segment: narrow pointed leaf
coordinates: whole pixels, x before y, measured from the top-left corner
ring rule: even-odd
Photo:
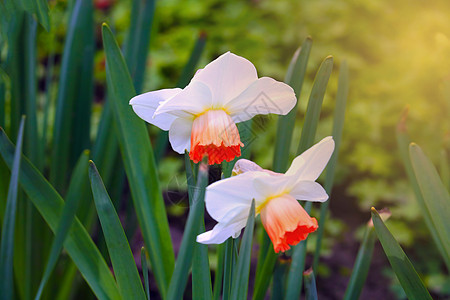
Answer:
[[[107,75],[108,85],[111,91],[111,101],[118,138],[126,172],[129,179],[132,196],[138,219],[149,254],[153,270],[161,293],[163,297],[173,270],[174,262],[174,254],[171,241],[166,211],[159,186],[157,171],[152,149],[145,123],[135,115],[128,103],[135,93],[133,84],[123,57],[112,33],[108,26],[104,24],[102,30],[107,63]]]
[[[39,22],[44,28],[47,32],[50,30],[50,26],[49,9],[47,0],[21,0],[17,3],[21,3],[22,7],[31,14],[34,14],[37,18]]]
[[[415,195],[418,204],[422,212],[422,216],[434,242],[445,262],[447,269],[450,270],[450,257],[447,253],[444,246],[443,241],[439,236],[434,223],[433,218],[430,212],[427,207],[414,171],[409,151],[410,140],[407,133],[406,122],[407,111],[405,111],[404,115],[401,120],[397,127],[397,143],[399,151],[407,176]]]
[[[317,300],[318,298],[316,285],[314,273],[312,269],[309,269],[303,273],[303,277],[305,284],[305,300]]]
[[[241,244],[239,254],[234,272],[233,281],[231,291],[231,299],[247,299],[249,277],[252,247],[253,235],[255,219],[255,203],[253,199],[247,222],[243,236],[241,240]]]
[[[208,166],[202,163],[199,168],[197,184],[193,197],[192,203],[186,223],[174,271],[169,285],[167,299],[172,300],[182,299],[192,262],[192,257],[200,224],[203,219],[205,190],[208,183]]]
[[[94,163],[90,160],[89,171],[89,177],[91,182],[91,186],[97,212],[108,249],[120,293],[124,299],[146,299],[145,295],[132,253],[119,218]]]
[[[150,300],[150,296],[149,279],[148,274],[149,270],[147,262],[147,256],[146,251],[144,247],[142,247],[141,250],[141,266],[143,274],[144,280],[144,286],[147,299],[148,300]]]
[[[54,128],[53,137],[52,155],[50,176],[50,180],[56,189],[60,192],[64,191],[66,187],[67,175],[72,164],[70,160],[73,126],[72,119],[76,101],[80,91],[79,86],[82,76],[80,71],[82,67],[84,57],[85,47],[89,47],[89,43],[87,43],[89,32],[86,32],[86,28],[92,23],[93,5],[91,0],[76,0],[73,8],[68,27],[67,37],[65,42],[59,79]]]
[[[443,255],[446,261],[450,260],[450,224],[449,220],[450,212],[450,196],[449,192],[445,187],[441,180],[437,171],[431,161],[428,159],[419,146],[413,143],[409,146],[410,157],[415,175],[426,207],[430,215],[433,228],[443,247],[444,252]]]
[[[299,49],[295,53],[289,66],[285,81],[288,84],[293,88],[298,100],[295,106],[287,115],[278,117],[277,134],[275,144],[273,172],[284,172],[287,170],[289,158],[289,151],[290,149],[297,111],[298,102],[300,98],[301,92],[306,71],[306,69],[312,45],[312,41],[311,37],[307,37]]]
[[[147,58],[154,18],[155,6],[155,0],[134,0],[133,2],[130,21],[131,21],[128,35],[126,45],[124,48],[124,57],[131,75],[137,93],[141,92],[144,79]]]
[[[342,138],[343,129],[345,118],[345,113],[349,87],[349,83],[348,66],[346,61],[343,61],[340,67],[339,75],[338,88],[336,96],[336,103],[334,115],[332,135],[335,143],[335,149],[327,165],[325,181],[324,187],[328,195],[331,197],[332,190],[334,179],[335,171],[338,159],[339,150]],[[317,233],[316,245],[313,263],[313,270],[317,270],[320,256],[321,244],[325,226],[325,222],[328,214],[329,199],[325,202],[320,204],[320,214]]]
[[[416,271],[408,258],[398,243],[385,225],[377,211],[372,207],[372,219],[376,233],[382,245],[384,251],[387,257],[409,300],[419,300],[432,299],[430,295]]]
[[[314,141],[317,127],[320,116],[321,109],[327,86],[332,71],[333,65],[333,57],[328,55],[324,60],[320,66],[315,78],[309,99],[303,128],[297,152],[298,155],[302,153],[314,144]]]
[[[85,151],[80,157],[72,175],[72,176],[64,207],[62,211],[61,216],[51,248],[48,260],[37,292],[34,300],[40,299],[44,288],[56,264],[64,242],[75,217],[79,202],[81,197],[78,193],[83,180],[87,177],[89,155],[89,151]]]
[[[372,255],[376,238],[376,235],[373,226],[367,226],[364,236],[363,240],[360,247],[353,267],[351,276],[344,295],[344,300],[357,300],[359,299],[367,277],[372,258]]]
[[[95,245],[86,230],[76,218],[70,230],[66,240],[64,246],[68,253],[91,288],[98,299],[121,299],[120,295],[113,277],[106,263]],[[36,168],[30,163],[28,159],[22,156],[21,173],[19,180],[21,186],[52,230],[56,233],[58,223],[61,218],[64,202],[61,197]],[[0,131],[0,153],[7,165],[11,168],[15,148],[2,129]]]
[[[14,287],[13,280],[13,271],[14,239],[15,225],[17,206],[18,185],[20,169],[24,126],[25,118],[22,118],[17,139],[17,146],[14,155],[10,181],[4,218],[2,226],[2,231],[0,249],[0,288],[2,296],[2,299],[8,300],[13,298],[13,291]]]

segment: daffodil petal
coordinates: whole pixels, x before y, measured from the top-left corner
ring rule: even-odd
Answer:
[[[230,237],[236,238],[240,235],[241,231],[245,226],[248,218],[249,208],[246,210],[233,210],[228,212],[229,217],[227,222],[220,222],[214,226],[212,230],[208,231],[197,236],[197,242],[205,244],[219,244],[224,242]]]
[[[207,85],[211,89],[214,105],[219,106],[238,96],[240,94],[252,83],[258,79],[256,70],[253,64],[246,59],[229,52],[227,52],[216,59],[197,72],[191,82],[201,82]]]
[[[138,95],[132,98],[129,103],[132,107],[135,113],[141,118],[147,122],[159,127],[164,130],[168,130],[173,122],[177,117],[173,115],[165,113],[154,116],[154,114],[160,103],[172,98],[178,94],[182,91],[180,88],[176,88],[172,89],[165,89],[153,91]]]
[[[283,194],[288,192],[290,188],[294,181],[292,178],[283,174],[279,175],[272,175],[266,172],[258,172],[266,175],[264,176],[259,176],[253,180],[253,188],[255,189],[259,196],[255,198],[255,205],[257,206],[261,204],[260,199],[263,201],[269,198]]]
[[[315,181],[319,176],[322,172],[327,164],[334,150],[334,139],[330,136],[323,139],[318,143],[312,147],[307,150],[299,156],[294,159],[290,167],[285,175],[289,176],[293,176],[299,181]]]
[[[250,119],[257,115],[275,114],[282,115],[286,115],[295,105],[297,100],[293,89],[288,85],[268,77],[263,77],[250,84],[239,96],[225,104],[226,109],[230,114],[232,118],[236,123],[245,121]]]
[[[172,147],[177,153],[182,154],[187,150],[188,152],[190,149],[190,143],[191,133],[193,121],[188,119],[181,118],[177,118],[172,124],[169,130],[169,140]]]
[[[328,196],[325,190],[319,183],[312,181],[300,181],[295,183],[295,187],[288,193],[297,200],[301,200],[317,202],[323,202],[327,200]]]
[[[162,102],[155,112],[155,116],[165,113],[170,113],[173,115],[184,118],[191,118],[193,119],[195,115],[203,113],[207,110],[212,108],[212,95],[210,90],[208,86],[201,82],[192,82],[175,96],[171,98],[166,101]]]
[[[252,199],[256,196],[256,191],[252,188],[254,179],[260,176],[264,176],[267,174],[260,172],[246,172],[246,173],[231,177],[231,178],[224,179],[214,183],[207,187],[206,191],[205,200],[206,209],[213,219],[219,222],[230,222],[229,218],[234,217],[228,212],[238,210],[248,215],[248,212],[250,208]]]

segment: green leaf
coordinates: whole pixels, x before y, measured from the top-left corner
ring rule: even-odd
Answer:
[[[335,149],[327,165],[325,181],[324,187],[328,195],[331,196],[334,179],[335,171],[338,159],[339,150],[341,142],[345,117],[346,104],[348,95],[349,85],[348,66],[346,61],[344,60],[340,66],[338,86],[336,97],[336,104],[334,113],[333,128],[332,134],[335,145]],[[317,238],[313,263],[313,270],[317,270],[320,256],[321,244],[328,212],[329,200],[320,204],[320,208],[319,227],[316,234]]]
[[[132,196],[138,219],[149,254],[152,266],[158,286],[163,297],[173,270],[174,260],[174,254],[171,242],[167,216],[159,185],[156,167],[151,144],[145,123],[136,116],[128,104],[129,100],[135,95],[134,87],[125,62],[115,39],[108,26],[104,24],[102,29],[104,46],[106,54],[108,83],[111,93],[111,103],[114,114],[118,139],[127,175],[129,179]]]
[[[25,16],[24,33],[25,53],[24,62],[24,75],[26,84],[23,88],[25,92],[25,111],[27,118],[27,125],[26,123],[27,130],[25,136],[24,149],[24,153],[41,171],[43,166],[43,153],[40,153],[40,147],[36,147],[39,143],[37,116],[37,79],[36,68],[37,62],[36,53],[37,55],[36,42],[37,24],[32,16]]]
[[[148,274],[149,270],[147,262],[147,252],[143,246],[141,249],[141,266],[143,274],[144,280],[144,286],[147,299],[148,300],[150,300],[150,294],[149,281]]]
[[[232,278],[235,261],[234,260],[234,247],[235,239],[231,238],[228,238],[224,244],[225,249],[223,271],[223,289],[222,300],[226,300],[230,299],[231,288],[232,282]]]
[[[301,154],[314,144],[315,135],[319,119],[323,100],[326,90],[329,79],[330,78],[333,66],[333,57],[328,55],[324,60],[320,66],[315,78],[309,99],[303,128],[297,152],[297,154]]]
[[[186,223],[174,271],[169,285],[167,299],[170,300],[182,299],[192,262],[192,257],[195,245],[196,245],[196,239],[201,222],[203,219],[205,190],[208,183],[208,168],[206,164],[202,163],[199,168],[197,184],[193,197],[192,203]]]
[[[18,2],[22,4],[23,8],[31,14],[35,14],[39,22],[44,28],[47,32],[50,30],[50,26],[49,9],[47,0],[19,0]]]
[[[276,134],[274,157],[273,171],[278,172],[284,172],[287,170],[289,158],[289,154],[297,111],[298,103],[300,97],[309,57],[312,45],[312,41],[311,37],[307,37],[304,41],[301,47],[297,49],[290,63],[286,77],[285,82],[293,88],[298,100],[295,106],[287,115],[278,117],[277,136]]]
[[[220,298],[221,293],[222,289],[222,282],[224,274],[224,266],[225,248],[225,244],[219,244],[216,249],[217,257],[217,267],[215,273],[214,279],[213,296],[213,300],[219,300]]]
[[[351,276],[344,295],[344,300],[357,300],[359,299],[368,274],[375,242],[376,236],[373,226],[367,226],[365,232],[364,237],[358,252],[353,268]]]
[[[17,203],[18,187],[21,159],[24,126],[25,118],[23,117],[21,121],[17,141],[17,146],[14,153],[13,162],[5,212],[5,214],[2,226],[2,231],[0,249],[0,288],[2,295],[2,299],[9,300],[7,299],[12,299],[14,286],[13,279],[13,272],[14,238]]]
[[[378,238],[382,245],[384,251],[409,300],[416,300],[432,299],[426,288],[424,286],[422,281],[408,258],[398,243],[387,228],[376,210],[372,207],[372,219]]]
[[[234,268],[233,281],[231,289],[231,299],[247,299],[247,295],[249,282],[249,277],[252,247],[253,235],[255,219],[255,202],[253,199],[249,214],[249,215],[243,236],[241,242],[238,259],[237,260],[236,267]]]
[[[426,156],[418,145],[412,143],[409,148],[410,157],[415,175],[425,204],[426,209],[430,215],[433,226],[432,230],[434,230],[437,237],[438,237],[443,248],[442,254],[445,261],[450,261],[450,224],[449,220],[450,212],[450,195],[441,180],[433,164]]]
[[[440,253],[443,258],[448,270],[450,270],[450,257],[447,253],[444,246],[443,242],[440,238],[433,222],[433,218],[425,203],[425,201],[421,191],[415,174],[410,156],[409,150],[410,140],[407,133],[406,127],[406,123],[407,109],[397,127],[397,142],[399,153],[406,171],[407,176],[414,192],[417,202],[422,212],[423,217],[428,229],[431,234],[433,240]]]
[[[305,284],[305,299],[308,300],[317,300],[318,298],[316,285],[314,273],[312,269],[309,269],[303,273],[303,277]]]
[[[269,248],[264,261],[261,271],[257,277],[256,276],[255,287],[253,297],[254,300],[264,299],[267,290],[271,279],[273,270],[277,259],[277,254],[274,252],[272,244],[270,244]]]
[[[69,234],[64,244],[66,250],[93,291],[97,298],[102,299],[121,299],[120,295],[113,277],[108,267],[100,253],[85,229],[76,218],[69,232]],[[62,198],[35,167],[30,163],[28,159],[22,156],[21,175],[19,179],[21,186],[52,230],[56,233],[58,223],[61,218],[64,202]],[[13,159],[14,147],[7,137],[4,131],[0,129],[0,152],[7,165],[11,168]]]
[[[70,19],[63,53],[59,80],[53,137],[52,156],[50,174],[50,181],[60,193],[66,189],[67,175],[72,164],[70,160],[70,152],[73,145],[71,140],[73,131],[72,117],[75,110],[75,104],[77,100],[77,96],[83,95],[84,91],[79,90],[83,76],[89,76],[81,74],[83,61],[86,47],[92,47],[89,41],[89,33],[92,33],[92,29],[89,30],[89,26],[92,22],[93,9],[91,0],[77,0],[74,6]]]
[[[329,55],[322,63],[316,75],[313,85],[308,104],[304,123],[297,153],[297,155],[301,154],[313,145],[320,116],[322,104],[329,78],[330,78],[333,65],[333,58]],[[286,299],[297,299],[300,295],[302,286],[302,282],[298,283],[297,279],[303,274],[305,263],[307,239],[294,246],[293,251],[291,267],[289,271],[286,295]],[[305,210],[310,213],[312,205],[311,201],[305,204]]]
[[[108,249],[120,293],[124,299],[144,299],[146,298],[131,250],[120,221],[115,209],[104,186],[103,182],[96,168],[94,163],[90,160],[89,171],[89,177],[91,182],[91,186],[97,212]]]
[[[80,157],[72,175],[72,176],[64,207],[61,216],[51,248],[49,256],[37,293],[36,292],[35,300],[40,299],[44,288],[56,264],[64,242],[75,217],[81,197],[78,193],[82,184],[82,182],[87,175],[89,155],[89,151],[85,151]]]
[[[137,93],[141,91],[144,79],[147,58],[154,17],[155,7],[155,0],[135,0],[133,2],[130,21],[130,27],[126,43],[124,49],[124,57],[133,80],[134,86]]]

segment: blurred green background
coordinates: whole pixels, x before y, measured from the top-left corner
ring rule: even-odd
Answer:
[[[406,123],[411,139],[419,144],[438,166],[443,157],[448,158],[450,146],[450,33],[450,2],[443,0],[424,1],[412,0],[385,0],[335,1],[331,0],[301,1],[286,0],[270,1],[263,0],[229,1],[210,0],[198,1],[165,0],[156,2],[155,23],[151,37],[148,59],[139,64],[148,64],[142,91],[174,87],[199,35],[206,35],[207,42],[199,64],[200,67],[228,50],[250,60],[257,68],[259,76],[269,76],[282,81],[293,52],[308,35],[314,40],[307,71],[307,77],[300,99],[297,127],[294,132],[293,148],[300,137],[302,120],[316,70],[324,57],[331,54],[335,57],[335,69],[328,87],[318,131],[318,138],[330,135],[339,66],[343,59],[347,60],[350,68],[350,89],[337,175],[337,186],[330,202],[333,219],[327,223],[326,253],[331,254],[336,244],[345,245],[346,236],[361,238],[361,230],[354,230],[370,218],[370,206],[389,207],[394,215],[388,222],[393,234],[410,252],[412,257],[428,263],[417,266],[430,289],[450,294],[443,276],[439,257],[429,240],[425,225],[404,171],[397,149],[395,130],[405,108],[409,107]],[[91,135],[95,136],[106,92],[105,57],[101,46],[100,25],[105,21],[110,24],[121,44],[125,41],[130,21],[131,0],[94,0],[96,45],[95,62],[95,100]],[[39,86],[43,89],[49,55],[55,54],[56,67],[54,76],[58,79],[58,70],[65,39],[68,20],[67,1],[49,1],[52,27],[50,33],[38,27]],[[271,167],[276,128],[276,117],[257,118],[252,159],[267,169]],[[183,160],[169,150],[160,165],[162,186],[169,190],[183,190]],[[39,99],[38,114],[44,110],[45,97],[42,92]],[[184,209],[175,205],[169,211],[178,215]],[[180,180],[173,180],[174,173],[179,173]],[[388,272],[387,277],[394,277]]]

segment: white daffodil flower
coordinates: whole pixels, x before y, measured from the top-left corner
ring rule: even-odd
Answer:
[[[306,238],[308,234],[315,231],[318,227],[316,219],[310,217],[297,200],[302,200],[320,202],[326,201],[328,197],[323,187],[315,182],[327,164],[334,150],[334,141],[331,137],[327,137],[294,159],[290,167],[284,175],[263,169],[253,162],[241,159],[235,165],[233,173],[238,175],[214,183],[207,187],[205,199],[207,212],[218,222],[212,230],[198,235],[197,242],[205,244],[220,244],[230,237],[237,238],[246,224],[252,200],[255,200],[256,215],[260,214],[262,223],[274,246],[275,252],[290,250],[290,245],[295,245]]]
[[[246,121],[259,114],[276,114],[285,115],[295,106],[296,97],[292,88],[286,84],[267,77],[258,78],[256,69],[252,63],[243,57],[227,52],[198,71],[194,76],[188,86],[183,89],[178,88],[153,91],[139,95],[131,99],[130,104],[137,115],[149,123],[169,132],[169,139],[173,149],[180,154],[189,151],[190,158],[195,162],[199,162],[207,154],[209,164],[220,163],[224,160],[230,161],[235,157],[240,155],[242,145],[236,123]]]

